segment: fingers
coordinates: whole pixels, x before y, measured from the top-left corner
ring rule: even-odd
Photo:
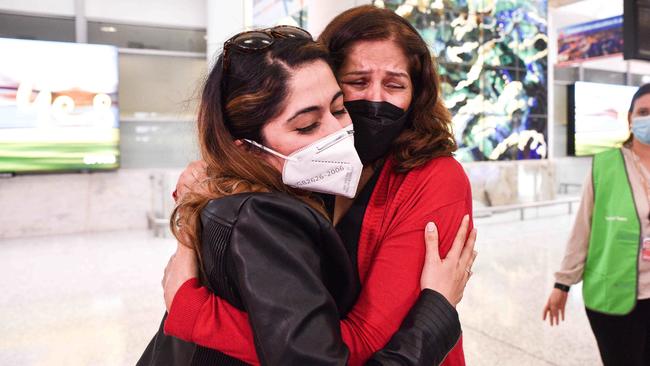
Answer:
[[[550,326],[559,326],[560,320],[564,321],[564,306],[558,306],[557,302],[551,296],[543,310],[543,321],[546,321],[547,317],[549,321]]]
[[[468,268],[472,268],[476,258],[478,254],[479,253],[475,250],[473,250],[468,262],[467,265]]]
[[[545,319],[547,314],[548,316],[550,326],[553,326],[555,321],[556,315],[556,314],[553,308],[549,306],[547,306],[545,317]]]
[[[447,257],[457,258],[459,257],[462,249],[465,243],[467,237],[467,233],[469,225],[469,215],[464,215],[459,228],[459,229],[453,242],[450,250]]]
[[[545,306],[544,305],[543,314],[543,321],[546,321],[547,318],[549,318],[550,325],[552,326],[552,313],[551,298],[549,297]]]
[[[554,310],[547,306],[544,310],[543,319],[545,322],[548,316],[549,324],[551,326],[557,325],[558,321],[557,318],[557,314]]]
[[[545,322],[548,317],[550,323],[550,318],[551,314],[550,307],[549,309],[548,305],[544,308],[543,315],[543,321]],[[551,324],[552,326],[552,323]]]
[[[179,177],[177,181],[176,187],[177,197],[181,197],[188,192],[192,192],[196,184],[199,183],[205,179],[207,175],[207,163],[201,160],[190,162],[184,170]]]
[[[473,229],[470,234],[462,249],[459,260],[460,264],[467,268],[471,268],[477,253],[474,249],[476,238],[477,233],[476,229]]]
[[[426,224],[425,233],[425,241],[426,247],[425,262],[439,263],[441,261],[439,253],[439,240],[437,228],[434,222],[430,222]]]

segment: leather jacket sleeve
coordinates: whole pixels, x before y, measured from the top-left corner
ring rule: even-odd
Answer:
[[[367,364],[372,366],[405,365],[439,365],[460,339],[461,333],[461,327],[457,311],[441,294],[433,290],[426,289],[421,292],[417,301],[411,309],[398,330],[385,347],[373,355]]]

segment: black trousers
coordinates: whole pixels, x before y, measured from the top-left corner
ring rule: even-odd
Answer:
[[[586,310],[589,321],[597,342],[602,360],[605,366],[650,366],[650,299],[638,301],[636,307],[630,314],[622,316],[607,315],[587,309]]]

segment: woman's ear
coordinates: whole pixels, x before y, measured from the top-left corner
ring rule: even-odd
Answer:
[[[248,143],[242,139],[236,139],[238,140],[234,140],[234,144],[238,149],[242,149],[239,151],[243,151],[248,152],[254,154],[258,154],[260,153],[260,149],[256,148]]]

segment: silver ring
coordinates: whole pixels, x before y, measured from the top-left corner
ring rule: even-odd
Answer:
[[[469,267],[465,269],[465,270],[470,277],[473,273]]]

